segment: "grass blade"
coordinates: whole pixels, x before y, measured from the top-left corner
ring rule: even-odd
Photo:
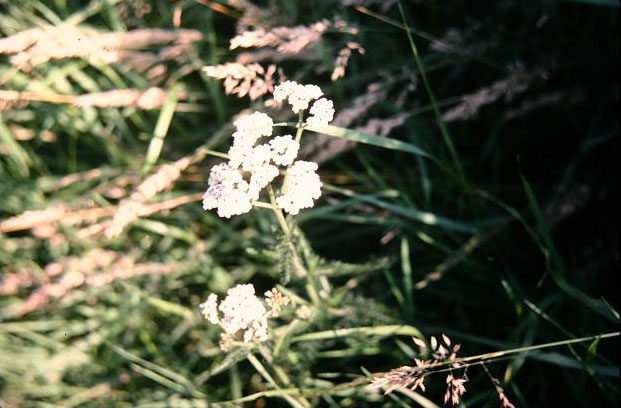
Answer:
[[[428,212],[421,211],[390,203],[372,196],[357,194],[351,190],[338,188],[338,187],[323,185],[328,190],[340,193],[350,197],[355,197],[361,201],[369,203],[385,209],[403,217],[423,223],[432,226],[438,226],[450,230],[465,233],[476,233],[477,229],[473,226],[462,222],[456,221]]]
[[[431,89],[424,67],[420,58],[409,27],[405,18],[404,10],[401,1],[398,1],[398,5],[401,16],[413,54],[418,70],[431,102],[436,120],[445,143],[453,160],[455,166],[460,180],[465,191],[467,189],[467,184],[460,160],[449,133],[441,114],[434,94]]]
[[[346,337],[352,335],[365,335],[369,336],[373,335],[380,336],[389,336],[398,335],[413,336],[419,338],[423,338],[421,332],[413,326],[405,325],[384,325],[386,326],[365,327],[347,328],[322,331],[309,333],[297,336],[292,338],[290,342],[314,341]]]
[[[565,278],[565,266],[564,262],[556,248],[548,225],[543,216],[542,212],[535,195],[530,185],[523,176],[521,178],[532,213],[533,213],[541,235],[542,239],[540,246],[548,264],[548,270],[553,280],[561,290],[583,303],[597,313],[605,317],[614,322],[619,322],[618,314],[612,312],[609,304],[598,299],[593,298],[577,288],[571,285]]]
[[[436,160],[432,155],[413,144],[390,138],[361,132],[331,125],[320,126],[306,125],[305,129],[315,132],[325,134],[336,137],[339,137],[353,141],[376,146],[388,149],[412,153],[419,156]]]
[[[410,259],[410,253],[409,244],[407,237],[403,236],[401,242],[401,262],[403,274],[403,282],[405,294],[406,306],[405,314],[410,321],[412,318],[414,313],[413,292],[412,273],[412,269]]]
[[[179,90],[179,86],[174,86],[169,92],[168,97],[161,110],[155,127],[153,136],[147,150],[145,164],[143,168],[143,174],[148,173],[155,163],[160,155],[164,140],[166,136],[175,111]]]
[[[9,154],[9,158],[16,172],[15,176],[22,178],[27,178],[30,173],[30,167],[33,161],[27,151],[22,148],[12,135],[8,127],[4,123],[2,119],[2,115],[0,112],[0,143],[7,148]]]

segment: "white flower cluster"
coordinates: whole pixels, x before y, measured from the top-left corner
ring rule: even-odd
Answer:
[[[329,122],[333,120],[334,114],[333,102],[325,98],[321,98],[314,103],[310,110],[311,116],[307,119],[307,123],[311,125],[321,126],[328,125]]]
[[[310,112],[311,116],[308,118],[307,123],[313,125],[326,125],[334,118],[334,113],[333,102],[325,98],[320,98],[323,94],[320,88],[314,85],[302,85],[292,81],[286,81],[274,88],[274,99],[278,102],[288,101],[295,113],[308,108],[311,100],[316,100],[311,107]]]
[[[242,284],[228,290],[226,298],[218,305],[217,300],[217,295],[212,294],[208,297],[207,301],[200,305],[201,312],[210,323],[219,324],[226,334],[234,335],[243,330],[243,342],[249,342],[256,340],[262,341],[267,339],[267,312],[263,303],[255,294],[255,290],[253,284]]]
[[[252,201],[257,201],[263,188],[281,174],[278,166],[288,167],[285,191],[276,201],[280,208],[291,214],[298,214],[301,208],[313,208],[314,202],[321,194],[322,184],[317,174],[317,165],[311,162],[295,161],[300,148],[299,144],[291,135],[277,136],[263,144],[256,144],[260,137],[272,137],[273,121],[266,113],[255,112],[237,119],[234,123],[236,130],[233,134],[233,143],[228,152],[229,162],[213,166],[210,173],[207,190],[203,196],[203,209],[217,209],[218,216],[227,218],[248,212],[252,207]],[[320,88],[314,85],[301,85],[292,81],[285,81],[274,89],[274,99],[281,102],[288,99],[294,113],[307,109],[311,101],[315,100],[310,110],[309,125],[326,125],[334,116],[333,102],[321,97],[323,93]]]
[[[276,102],[283,102],[286,98],[291,105],[293,112],[297,113],[301,110],[307,109],[310,101],[321,97],[323,93],[319,87],[315,85],[302,85],[292,81],[286,81],[275,87],[273,95]]]
[[[255,341],[263,341],[267,339],[267,318],[278,316],[283,305],[291,301],[276,289],[265,292],[267,299],[263,300],[255,295],[255,287],[251,284],[240,284],[228,290],[225,298],[218,305],[218,297],[214,294],[210,294],[205,302],[199,306],[202,314],[210,323],[220,325],[224,332],[222,336],[222,344],[230,343],[235,335],[241,332],[243,342],[248,343]],[[266,302],[269,308],[265,307]]]
[[[209,187],[203,196],[203,209],[209,209],[218,208],[218,216],[227,218],[250,211],[252,207],[249,197],[249,185],[243,178],[238,169],[226,163],[223,163],[212,167],[208,182]]]
[[[275,164],[291,164],[300,146],[291,139],[291,143],[287,145],[280,144],[275,148],[268,144],[256,145],[257,140],[264,136],[271,136],[273,124],[272,119],[264,113],[256,112],[249,115],[245,115],[234,122],[237,131],[233,134],[233,144],[229,150],[229,162],[214,166],[211,170],[208,182],[208,188],[203,197],[203,209],[218,209],[218,216],[227,218],[248,212],[252,207],[251,202],[258,199],[262,189],[275,178],[279,175],[279,169]],[[286,163],[283,159],[291,157],[290,162]]]
[[[271,149],[272,159],[275,164],[283,166],[291,165],[297,156],[300,147],[298,143],[294,141],[291,135],[284,136],[279,136],[272,139],[269,143]]]
[[[288,180],[286,186],[286,190],[283,195],[277,198],[277,205],[282,208],[290,214],[295,215],[299,213],[300,209],[313,207],[315,201],[321,194],[321,188],[322,184],[316,172],[318,167],[316,163],[304,161],[296,161],[290,168],[288,172]]]

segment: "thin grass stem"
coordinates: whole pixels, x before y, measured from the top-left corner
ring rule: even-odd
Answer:
[[[467,190],[467,184],[460,160],[442,116],[434,94],[432,90],[423,65],[409,27],[405,18],[404,9],[400,0],[398,4],[400,12],[404,25],[417,67],[426,90],[431,102],[436,120],[445,143],[448,149],[458,173],[460,181],[464,190]]]

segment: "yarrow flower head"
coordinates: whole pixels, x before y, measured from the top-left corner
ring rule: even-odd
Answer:
[[[289,105],[291,104],[293,112],[297,113],[301,110],[307,109],[310,101],[320,98],[323,94],[323,93],[319,87],[315,85],[302,85],[292,81],[286,81],[275,87],[273,95],[276,102],[281,102],[288,98]]]
[[[229,161],[213,167],[210,173],[207,190],[203,196],[203,206],[205,210],[216,209],[219,216],[227,218],[251,211],[253,201],[258,201],[262,190],[281,174],[285,174],[282,190],[276,200],[277,206],[291,214],[298,214],[300,209],[313,207],[314,201],[320,197],[322,185],[317,174],[317,167],[315,163],[300,161],[294,162],[300,149],[299,142],[290,135],[276,136],[265,143],[256,143],[263,137],[272,137],[274,123],[267,114],[258,112],[239,117],[234,123],[236,130],[233,134],[233,142],[228,152]],[[287,99],[295,113],[308,108],[311,101],[315,101],[310,110],[310,116],[307,122],[313,125],[326,125],[334,116],[333,102],[321,97],[323,93],[320,88],[314,85],[302,85],[292,81],[285,81],[274,89],[274,99],[281,102]],[[278,166],[286,167],[282,173]]]
[[[238,215],[248,212],[252,207],[248,195],[249,184],[243,179],[242,175],[238,170],[226,163],[223,163],[215,166],[211,169],[208,183],[209,187],[203,196],[203,208],[207,210],[217,208],[219,217],[229,218],[234,215]]]
[[[245,342],[249,342],[255,339],[262,341],[267,338],[267,328],[266,311],[265,307],[261,301],[255,294],[254,286],[249,283],[244,285],[238,285],[227,292],[227,297],[219,304],[219,310],[223,315],[220,321],[220,325],[226,333],[233,334],[243,330],[243,337]]]
[[[283,166],[288,166],[292,164],[298,153],[300,144],[293,140],[292,135],[287,135],[285,136],[279,136],[272,139],[269,143],[271,150],[271,157],[275,164]]]
[[[284,82],[275,87],[273,94],[274,99],[278,102],[282,102],[288,98],[292,93],[294,93],[299,84],[293,81],[284,81]]]
[[[329,122],[333,120],[334,114],[333,102],[325,98],[321,98],[314,102],[313,106],[311,107],[310,112],[311,116],[307,119],[307,123],[311,125],[319,126],[323,126],[328,125]]]
[[[251,284],[240,284],[227,291],[227,296],[218,304],[217,294],[210,294],[205,302],[199,306],[202,314],[211,324],[217,324],[222,328],[221,347],[229,345],[240,332],[243,342],[248,343],[255,341],[264,341],[268,338],[267,329],[267,317],[278,317],[282,306],[291,301],[275,288],[265,293],[267,299],[262,300],[255,295],[255,287]]]
[[[229,152],[230,159],[233,166],[238,167],[250,160],[256,155],[252,148],[256,144],[257,140],[263,136],[271,136],[273,131],[273,121],[267,114],[259,112],[254,113],[240,117],[233,123],[237,130],[233,134],[233,144]]]
[[[259,137],[262,136],[271,136],[273,129],[273,121],[267,114],[259,112],[254,112],[254,113],[240,117],[234,123],[238,134],[242,135],[251,135]]]
[[[264,136],[271,136],[273,123],[272,119],[264,113],[256,112],[249,115],[242,116],[233,123],[237,130],[233,135],[234,141],[228,153],[230,162],[215,166],[211,169],[207,190],[203,196],[203,209],[217,209],[219,216],[227,218],[248,212],[252,209],[252,201],[258,199],[261,190],[279,174],[278,168],[270,163],[272,159],[272,151],[269,145],[265,144],[255,146],[257,140]],[[249,172],[249,177],[244,176]]]
[[[316,172],[318,167],[316,163],[305,161],[296,161],[290,168],[288,173],[289,177],[285,193],[276,199],[279,206],[289,213],[295,215],[299,213],[300,209],[306,208],[310,208],[314,206],[314,200],[318,199],[321,194],[321,190],[322,184],[319,177]]]

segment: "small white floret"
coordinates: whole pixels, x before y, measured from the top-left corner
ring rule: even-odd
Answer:
[[[300,146],[293,138],[290,134],[285,136],[279,136],[272,139],[269,143],[271,150],[271,159],[276,165],[285,166],[291,165],[297,156]]]

